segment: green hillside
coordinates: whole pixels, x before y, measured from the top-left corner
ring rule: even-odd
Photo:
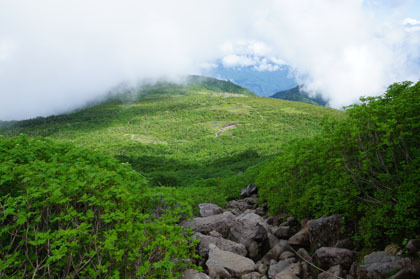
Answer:
[[[321,120],[325,117],[342,118],[344,114],[340,111],[293,102],[257,97],[251,92],[230,82],[196,76],[190,76],[184,85],[163,82],[138,88],[125,88],[110,93],[106,101],[71,113],[10,123],[8,128],[1,130],[1,134],[11,136],[23,133],[33,136],[43,136],[63,142],[70,142],[78,146],[100,151],[132,165],[134,169],[145,175],[151,185],[180,186],[214,186],[220,183],[220,178],[231,176],[244,171],[249,167],[265,160],[280,152],[284,143],[303,137],[311,137],[319,133]]]
[[[274,98],[281,99],[285,100],[301,102],[309,104],[317,105],[322,106],[326,106],[327,102],[320,96],[312,97],[306,92],[302,90],[301,90],[299,86],[296,86],[296,87],[286,90],[278,92],[269,97]]]
[[[0,272],[8,278],[61,277],[102,278],[178,278],[185,269],[195,265],[189,260],[195,257],[195,243],[179,223],[197,213],[197,203],[212,202],[223,206],[227,200],[237,197],[240,189],[250,183],[259,185],[259,201],[265,204],[272,215],[285,212],[300,219],[339,214],[343,217],[345,228],[361,253],[370,247],[384,248],[390,243],[405,245],[408,239],[418,238],[420,206],[420,114],[420,83],[403,82],[391,85],[383,96],[361,98],[361,103],[348,107],[345,112],[303,103],[257,97],[248,91],[231,83],[197,76],[188,78],[183,85],[163,82],[138,88],[119,87],[111,92],[106,99],[72,113],[23,121],[1,123],[0,152],[0,223],[2,230],[0,242],[3,252],[0,256]]]

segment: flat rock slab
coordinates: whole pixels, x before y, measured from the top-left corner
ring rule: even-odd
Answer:
[[[204,235],[200,233],[195,233],[192,238],[198,239],[200,240],[199,249],[199,253],[200,257],[205,258],[206,258],[209,252],[209,245],[212,244],[216,245],[219,248],[225,251],[228,251],[242,256],[246,256],[247,252],[246,248],[243,244],[237,243],[233,241],[222,238],[210,236],[211,235]]]
[[[221,209],[218,205],[210,203],[202,203],[198,205],[201,217],[206,217],[219,214],[222,214],[223,212],[222,207]]]
[[[315,261],[321,268],[326,269],[336,265],[341,265],[344,269],[348,270],[353,262],[354,256],[353,252],[347,249],[342,248],[330,247],[323,247],[315,250]]]
[[[230,275],[239,277],[242,275],[250,273],[256,270],[256,266],[254,262],[250,259],[234,253],[227,251],[223,251],[213,244],[209,244],[209,259],[206,264],[209,270],[210,276],[218,276],[222,275],[226,270]]]
[[[308,226],[306,226],[287,240],[290,245],[294,245],[308,247],[309,245],[309,239]]]
[[[219,214],[206,217],[197,217],[192,220],[182,222],[181,225],[187,228],[191,228],[195,232],[199,232],[205,234],[207,234],[214,230],[220,233],[223,237],[227,237],[229,233],[231,227],[235,222],[236,218],[232,213],[228,212],[224,212],[223,214]]]
[[[397,257],[399,256],[394,256],[383,251],[378,252],[374,252],[370,254],[365,256],[364,259],[365,264],[360,266],[360,271],[359,278],[364,279],[371,279],[382,278],[388,274],[389,272],[401,270],[410,265],[411,261],[407,258]]]
[[[189,269],[185,271],[183,275],[184,275],[183,279],[210,279],[210,278],[207,274],[199,272],[199,271],[191,269]]]

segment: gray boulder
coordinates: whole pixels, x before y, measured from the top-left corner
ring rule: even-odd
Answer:
[[[185,271],[183,275],[184,275],[183,279],[210,279],[210,278],[207,274],[199,272],[199,271],[191,269],[189,269]]]
[[[294,233],[290,226],[279,226],[276,230],[275,228],[274,234],[277,238],[282,239],[289,239]]]
[[[312,259],[308,251],[307,251],[303,248],[301,248],[297,250],[297,254],[298,256],[301,260],[305,260],[309,262],[312,262]]]
[[[256,266],[254,262],[250,259],[237,254],[219,249],[213,244],[209,244],[209,259],[206,263],[211,278],[217,278],[217,276],[221,277],[227,275],[239,277],[242,275],[250,273],[256,270]]]
[[[409,267],[411,263],[410,259],[397,256],[394,256],[383,251],[374,252],[364,257],[364,264],[360,266],[359,271],[358,278],[363,279],[380,279],[384,278],[389,272],[394,271],[402,270],[407,267]]]
[[[406,268],[402,270],[401,270],[394,275],[388,278],[391,279],[419,279],[420,277],[420,266],[416,265],[418,266],[414,266]]]
[[[252,209],[256,209],[257,207],[258,198],[256,197],[250,197],[240,200],[235,200],[231,201],[228,203],[226,208],[230,211],[236,215],[237,215],[241,214],[247,210]]]
[[[261,279],[262,275],[260,273],[256,272],[251,272],[253,273],[247,273],[249,274],[242,275],[241,279]]]
[[[244,245],[248,251],[248,257],[255,260],[260,259],[265,252],[269,249],[269,243],[267,237],[267,231],[261,222],[262,218],[258,215],[252,213],[248,213],[237,220],[230,230],[231,236],[233,240]]]
[[[409,240],[405,247],[409,252],[409,253],[413,255],[417,255],[419,253],[420,249],[420,240],[418,239],[412,239],[410,240]]]
[[[279,257],[279,260],[283,260],[291,258],[295,258],[295,253],[289,251],[285,251],[281,253]]]
[[[302,265],[299,263],[292,263],[274,276],[274,279],[298,279],[302,278],[303,271],[302,269]]]
[[[218,205],[210,203],[202,203],[198,205],[201,217],[206,217],[219,214],[222,214],[223,212],[222,207],[221,209]]]
[[[229,233],[231,227],[234,223],[236,219],[232,213],[228,212],[224,212],[223,214],[214,215],[206,217],[197,217],[192,220],[182,222],[181,225],[187,228],[191,228],[195,232],[199,232],[205,234],[207,234],[213,230],[218,232],[224,237],[228,237]]]
[[[311,220],[307,222],[309,237],[310,244],[312,249],[315,250],[321,247],[334,247],[337,241],[341,239],[341,215],[333,215],[326,217],[322,217],[318,219]]]
[[[283,252],[288,251],[292,251],[291,247],[288,245],[287,241],[283,240],[280,240],[278,244],[277,244],[267,252],[261,260],[262,263],[265,264],[269,264],[271,260],[277,260]]]
[[[353,252],[347,249],[332,247],[321,247],[315,251],[314,257],[315,261],[321,268],[326,269],[336,265],[341,265],[344,269],[348,270],[352,264],[354,256]]]
[[[278,274],[287,268],[292,263],[288,260],[281,260],[283,261],[278,261],[280,262],[270,264],[268,271],[268,277],[270,278],[274,278],[275,275]]]
[[[279,243],[280,240],[275,236],[271,233],[269,232],[268,231],[267,236],[269,243],[270,248],[272,248],[278,243]]]
[[[343,277],[343,270],[341,266],[339,265],[338,265],[330,267],[326,272],[323,272],[318,275],[318,279],[335,279],[338,277]]]
[[[257,266],[257,271],[261,274],[265,275],[267,273],[268,269],[268,265],[261,263],[260,262]]]
[[[291,245],[303,246],[305,247],[309,246],[309,239],[308,226],[307,226],[303,228],[298,232],[292,236],[288,239],[288,243]]]
[[[354,245],[352,240],[349,238],[345,238],[347,239],[340,240],[336,242],[335,247],[339,248],[343,248],[347,249],[352,250],[354,249]]]
[[[194,233],[193,238],[201,240],[198,247],[198,251],[200,256],[200,265],[204,264],[207,259],[209,251],[209,245],[212,244],[216,245],[219,248],[225,251],[228,251],[239,255],[246,256],[247,251],[244,245],[222,238],[215,237],[207,235],[204,235],[200,233]]]

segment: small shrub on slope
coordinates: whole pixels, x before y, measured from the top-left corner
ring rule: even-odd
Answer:
[[[57,144],[45,139],[29,139],[23,136],[9,139],[0,138],[0,278],[134,278],[173,278],[189,264],[189,260],[192,256],[192,241],[183,235],[182,230],[177,224],[181,218],[187,218],[191,211],[188,206],[180,204],[167,195],[147,189],[145,179],[129,167],[110,157],[86,150],[78,149],[70,145]]]

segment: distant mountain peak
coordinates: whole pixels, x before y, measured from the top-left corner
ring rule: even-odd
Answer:
[[[319,95],[313,97],[307,92],[303,90],[301,86],[297,86],[287,90],[280,91],[270,96],[270,98],[274,98],[292,101],[302,102],[304,103],[322,106],[327,106],[328,102]]]

